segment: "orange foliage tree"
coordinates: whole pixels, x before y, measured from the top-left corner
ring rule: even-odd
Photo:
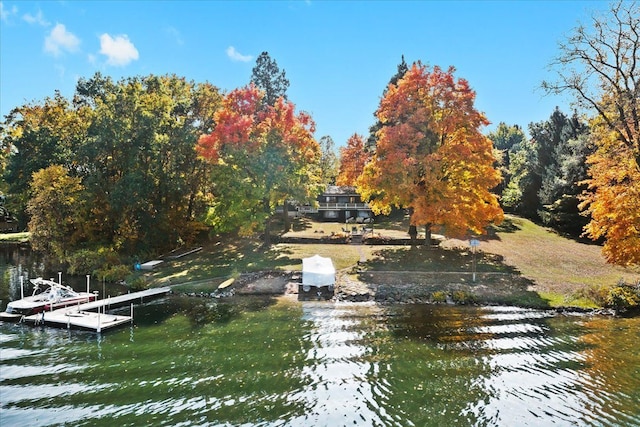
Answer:
[[[495,163],[491,141],[479,131],[489,123],[483,114],[474,108],[475,93],[464,79],[454,79],[454,68],[444,71],[437,67],[430,69],[418,62],[395,85],[391,84],[381,102],[376,114],[383,125],[378,132],[378,143],[371,161],[366,165],[358,183],[358,188],[375,213],[388,213],[392,206],[407,208],[411,211],[411,226],[425,225],[426,243],[430,242],[431,226],[444,225],[448,235],[461,237],[470,233],[482,234],[489,223],[502,221],[503,214],[496,197],[491,191],[501,180],[499,172],[493,167]]]
[[[608,262],[623,265],[640,265],[640,172],[633,152],[627,144],[619,138],[617,132],[602,124],[600,118],[593,119],[592,136],[598,141],[596,152],[588,158],[590,179],[588,181],[590,191],[584,194],[582,206],[591,216],[591,220],[585,228],[586,234],[593,239],[604,238],[603,252]]]
[[[246,234],[265,227],[265,244],[269,244],[270,229],[269,220],[276,208],[290,198],[305,201],[316,196],[318,187],[316,170],[320,155],[320,148],[313,136],[315,125],[311,117],[304,112],[296,113],[294,104],[281,97],[272,106],[264,102],[264,92],[252,85],[230,92],[224,99],[221,107],[214,116],[216,126],[212,133],[201,137],[196,148],[200,156],[214,165],[213,180],[215,200],[208,221],[221,231],[237,229]]]
[[[342,147],[340,150],[340,161],[339,172],[336,181],[336,185],[347,186],[351,186],[355,185],[357,178],[361,175],[365,165],[368,161],[370,157],[364,147],[364,140],[362,136],[356,133],[348,139],[346,147]]]

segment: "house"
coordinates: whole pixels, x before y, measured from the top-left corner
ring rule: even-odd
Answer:
[[[356,192],[355,187],[347,186],[328,186],[325,190],[317,199],[317,207],[312,207],[307,205],[299,207],[299,212],[306,214],[317,214],[319,219],[323,221],[346,222],[352,222],[357,223],[370,222],[374,216],[368,204],[362,201],[360,195]]]

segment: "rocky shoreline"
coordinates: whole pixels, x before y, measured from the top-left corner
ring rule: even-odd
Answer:
[[[464,273],[455,274],[415,272],[361,272],[356,275],[345,272],[338,272],[333,294],[329,299],[336,302],[373,302],[385,304],[439,304],[462,305],[513,305],[525,308],[545,309],[567,314],[599,314],[608,315],[617,314],[611,309],[588,309],[576,307],[545,307],[543,300],[527,304],[518,304],[524,294],[536,295],[529,280],[518,275],[490,273],[478,274],[475,283]],[[197,297],[222,298],[251,295],[290,296],[303,300],[321,300],[326,298],[313,295],[310,299],[299,294],[302,273],[298,271],[263,271],[242,274],[228,287],[207,293],[187,293],[187,295]]]

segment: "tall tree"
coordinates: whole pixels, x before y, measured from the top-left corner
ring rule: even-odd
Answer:
[[[588,157],[590,179],[588,180],[589,190],[584,196],[582,206],[591,216],[591,220],[585,228],[586,234],[593,239],[604,239],[603,252],[608,262],[621,265],[640,265],[640,171],[629,148],[619,137],[615,131],[608,130],[599,117],[592,122],[593,137],[597,144],[596,152]]]
[[[453,67],[446,72],[437,67],[431,69],[417,62],[396,85],[390,85],[376,113],[383,125],[378,134],[378,142],[375,153],[358,181],[358,189],[365,199],[369,199],[372,210],[377,213],[390,211],[392,206],[411,209],[411,225],[424,225],[426,230],[426,243],[430,242],[432,225],[444,225],[448,235],[463,236],[469,232],[482,234],[489,223],[502,220],[502,213],[495,195],[490,192],[500,181],[500,175],[493,167],[495,160],[491,141],[481,133],[480,128],[489,124],[485,116],[474,108],[475,93],[464,78],[455,80]]]
[[[550,139],[543,143],[545,135],[533,133],[537,146],[540,150],[538,157],[540,164],[537,172],[540,177],[540,187],[538,191],[539,205],[538,215],[544,224],[552,227],[560,231],[569,233],[575,236],[579,236],[588,219],[580,213],[578,196],[587,189],[584,182],[587,177],[586,172],[586,159],[591,149],[588,136],[588,125],[575,114],[570,118],[556,110],[548,121],[556,130],[550,135],[546,135]],[[542,161],[545,157],[546,153],[546,165]]]
[[[274,106],[278,98],[282,97],[287,100],[286,92],[289,86],[289,81],[286,77],[285,69],[280,70],[276,61],[269,56],[268,52],[265,51],[260,54],[256,60],[256,64],[252,70],[252,74],[250,82],[263,91],[264,95],[263,102],[270,106]]]
[[[336,178],[338,174],[339,162],[335,150],[335,144],[333,140],[330,136],[322,136],[319,141],[321,152],[321,157],[319,166],[320,172],[320,181],[323,186],[336,184]]]
[[[270,244],[270,219],[276,208],[290,198],[302,201],[312,200],[319,190],[318,179],[315,173],[320,156],[320,147],[313,137],[314,123],[310,116],[302,112],[296,114],[294,105],[280,97],[273,106],[264,107],[264,92],[251,85],[231,92],[223,100],[222,107],[215,115],[216,126],[213,132],[200,138],[196,147],[199,154],[213,165],[213,177],[215,200],[209,219],[218,230],[240,229],[244,234],[264,229],[265,245]]]
[[[593,111],[596,117],[592,122],[592,131],[597,152],[590,158],[589,185],[592,193],[586,196],[583,206],[591,215],[592,220],[587,228],[587,234],[593,238],[601,237],[606,239],[604,252],[610,262],[624,264],[637,263],[640,258],[640,245],[631,246],[630,243],[637,243],[640,233],[640,227],[624,221],[627,202],[636,208],[640,205],[637,189],[637,176],[640,168],[640,60],[640,2],[620,0],[612,3],[607,14],[593,17],[590,26],[579,25],[568,38],[560,44],[560,53],[553,63],[559,79],[554,82],[543,82],[543,87],[553,93],[569,91],[574,95],[578,105]],[[611,202],[614,194],[625,195],[625,203],[599,204],[594,193]]]
[[[336,182],[338,185],[349,186],[354,186],[357,180],[363,172],[365,164],[369,161],[371,156],[365,151],[365,143],[363,137],[356,133],[349,138],[346,146],[340,149],[340,162],[339,173]]]

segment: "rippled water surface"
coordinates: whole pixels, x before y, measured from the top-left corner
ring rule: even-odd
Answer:
[[[468,426],[473,425],[528,426],[640,426],[640,319],[560,315],[548,312],[502,307],[487,308],[414,305],[341,304],[246,298],[225,302],[173,297],[137,309],[136,325],[99,335],[76,331],[43,329],[22,325],[0,324],[0,425],[57,425],[276,426]]]

